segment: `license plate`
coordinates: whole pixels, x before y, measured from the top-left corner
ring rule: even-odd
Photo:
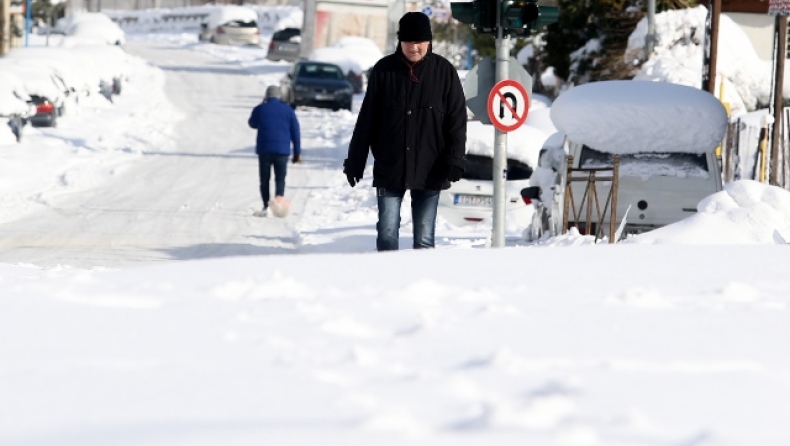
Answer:
[[[454,205],[471,206],[488,207],[492,207],[493,203],[493,196],[469,195],[459,194],[455,194],[454,199]]]
[[[332,100],[334,99],[334,95],[330,94],[316,94],[315,99],[321,101]]]

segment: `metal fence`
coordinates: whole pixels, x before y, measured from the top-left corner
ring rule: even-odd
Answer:
[[[749,179],[766,182],[770,175],[771,146],[768,136],[769,136],[768,125],[755,125],[754,119],[746,120],[739,118],[729,124],[727,136],[722,147],[721,159],[723,180],[727,182],[745,179]],[[790,107],[785,107],[782,111],[782,121],[780,127],[779,144],[777,185],[786,189],[790,188],[790,132]]]

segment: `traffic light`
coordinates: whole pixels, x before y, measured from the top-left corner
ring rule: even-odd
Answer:
[[[470,25],[480,34],[496,34],[497,30],[497,0],[475,0],[472,2],[451,2],[451,14],[454,19]]]
[[[532,29],[536,29],[547,26],[558,21],[559,15],[559,8],[555,2],[545,2],[548,3],[555,3],[552,5],[543,5],[539,6],[540,17],[537,22],[535,27]]]
[[[537,0],[506,0],[502,2],[502,10],[501,23],[503,30],[510,32],[517,35],[529,35],[533,22],[537,21],[540,15],[540,12],[537,4]]]
[[[557,21],[558,13],[557,0],[542,0],[543,5],[538,6],[538,0],[475,0],[471,2],[451,2],[451,12],[454,19],[470,25],[480,34],[496,34],[500,25],[505,34],[511,34],[523,37],[528,36],[532,31]],[[497,24],[497,7],[501,1],[501,19]]]

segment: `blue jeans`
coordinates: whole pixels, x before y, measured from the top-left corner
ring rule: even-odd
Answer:
[[[391,189],[377,188],[378,217],[376,246],[378,251],[399,250],[400,211],[403,198],[406,190],[400,189]],[[435,226],[440,190],[410,190],[411,199],[413,234],[413,249],[434,248]]]
[[[264,208],[268,207],[270,196],[270,191],[269,187],[271,171],[273,166],[275,177],[275,196],[283,196],[285,188],[285,178],[287,169],[288,155],[262,154],[258,154],[259,166],[259,170],[260,192]]]

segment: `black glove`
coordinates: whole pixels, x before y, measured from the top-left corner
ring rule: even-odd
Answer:
[[[294,154],[292,159],[292,163],[299,163],[301,162],[300,155],[296,154]]]
[[[461,179],[464,169],[459,167],[455,165],[451,165],[449,169],[448,175],[447,179],[451,182],[455,182]]]
[[[346,173],[347,179],[348,182],[351,187],[353,187],[361,180],[361,176],[357,176],[349,173]]]

